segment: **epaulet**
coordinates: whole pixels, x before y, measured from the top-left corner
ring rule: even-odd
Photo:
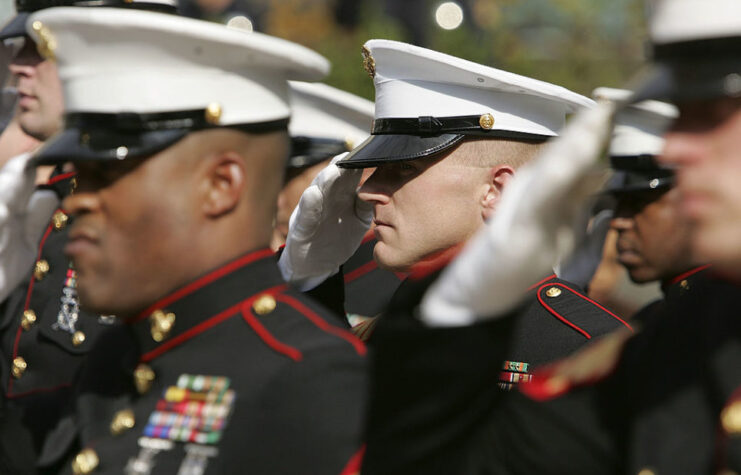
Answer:
[[[633,331],[626,328],[621,328],[591,343],[576,353],[557,362],[543,367],[534,372],[531,379],[518,385],[519,389],[530,398],[539,401],[543,401],[555,398],[564,394],[575,388],[593,384],[602,380],[613,373],[622,354],[624,346],[633,335]]]
[[[290,344],[279,340],[276,335],[273,335],[261,321],[260,317],[275,310],[278,305],[286,305],[295,311],[321,331],[340,339],[351,345],[354,350],[358,355],[365,356],[367,352],[365,344],[361,341],[350,331],[334,325],[321,316],[299,297],[292,295],[284,289],[271,295],[266,293],[254,296],[246,301],[242,313],[244,319],[270,349],[299,362],[303,356],[300,349]]]
[[[622,326],[632,331],[632,327],[617,315],[587,296],[575,285],[554,277],[536,284],[533,288],[536,293],[539,304],[546,310],[565,325],[582,334],[585,338],[590,339],[594,336],[604,334],[606,328],[617,325]]]

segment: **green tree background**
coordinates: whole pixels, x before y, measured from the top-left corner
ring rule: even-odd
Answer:
[[[470,13],[461,27],[450,32],[435,25],[433,13],[440,1],[426,1],[420,19],[427,33],[427,47],[487,65],[555,83],[586,95],[599,86],[621,86],[640,69],[644,61],[647,36],[643,0],[469,0]],[[352,29],[342,27],[335,21],[332,1],[308,0],[273,0],[270,4],[264,30],[268,33],[295,41],[317,50],[332,62],[332,69],[326,83],[373,100],[373,84],[362,67],[361,46],[367,39],[380,38],[410,41],[409,34],[398,20],[385,13],[382,2],[368,1],[362,3],[358,24]]]

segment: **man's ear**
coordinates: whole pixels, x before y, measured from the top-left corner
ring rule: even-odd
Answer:
[[[201,185],[204,191],[202,205],[202,210],[207,217],[215,218],[228,213],[235,209],[240,200],[243,193],[246,181],[246,170],[244,160],[238,153],[231,151],[223,151],[208,158]]]
[[[489,169],[487,176],[487,184],[486,191],[481,201],[482,209],[482,216],[485,221],[493,214],[500,200],[505,187],[514,176],[516,170],[509,165],[501,164]]]

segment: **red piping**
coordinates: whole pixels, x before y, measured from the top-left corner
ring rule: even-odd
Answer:
[[[554,278],[558,278],[556,274],[553,274],[549,276],[534,284],[529,287],[528,286],[528,291],[530,291],[541,285],[546,282]]]
[[[293,307],[312,322],[316,326],[325,332],[346,340],[353,346],[359,355],[364,356],[367,352],[367,348],[352,332],[335,327],[327,322],[302,303],[289,295],[281,294],[275,298]]]
[[[377,268],[377,264],[373,259],[350,272],[346,273],[344,277],[344,281],[346,284],[368,273]]]
[[[593,300],[577,292],[565,285],[560,283],[543,284],[538,290],[538,294],[537,296],[539,301],[547,310],[564,323],[581,333],[588,339],[591,339],[591,335],[587,332],[566,319],[562,316],[546,303],[542,297],[541,293],[544,288],[556,286],[567,290],[596,306],[607,313],[611,316],[619,321],[629,329],[633,331],[632,327],[622,319],[615,314]]]
[[[73,385],[70,383],[64,383],[66,384],[61,384],[57,386],[46,388],[37,388],[26,392],[20,393],[16,393],[12,395],[8,394],[7,397],[11,399],[28,396],[36,393],[47,392],[51,392],[59,390],[67,387],[71,387]]]
[[[365,443],[350,459],[348,463],[339,475],[356,475],[360,473],[363,458],[365,450]]]
[[[190,294],[212,282],[230,273],[255,261],[265,257],[274,255],[273,251],[268,248],[253,252],[229,263],[215,270],[154,303],[129,322],[137,322],[147,317],[156,310],[165,307],[174,302]]]
[[[257,298],[265,293],[279,292],[285,288],[287,284],[282,284],[254,295],[249,298],[230,307],[182,333],[160,345],[156,348],[141,356],[140,361],[144,362],[148,362],[177,346],[205,331],[213,327],[234,316],[240,309],[241,305],[251,305]]]
[[[51,178],[48,181],[45,185],[51,185],[64,180],[70,178],[74,177],[76,174],[76,172],[69,172],[67,173],[61,174]]]
[[[297,362],[302,360],[303,356],[301,352],[296,348],[281,342],[274,337],[259,321],[253,314],[250,302],[245,302],[242,307],[242,314],[244,319],[268,347],[281,354],[288,357]]]
[[[684,273],[679,275],[671,280],[670,280],[669,284],[671,285],[676,284],[687,278],[708,268],[712,265],[708,264],[706,265],[700,266]]]
[[[39,244],[37,256],[37,261],[41,259],[42,254],[45,243],[52,231],[53,227],[53,223],[50,223],[47,228]],[[31,297],[33,291],[35,280],[34,274],[32,273],[28,288],[24,306],[24,312],[29,308]],[[16,359],[20,337],[22,333],[22,326],[18,325],[14,343],[12,360]],[[14,378],[11,373],[9,380],[8,387],[8,396],[11,396]]]

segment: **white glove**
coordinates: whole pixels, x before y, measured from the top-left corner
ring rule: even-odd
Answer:
[[[461,253],[428,290],[421,303],[421,319],[430,326],[464,326],[479,320],[501,316],[515,308],[522,300],[529,286],[551,270],[558,259],[573,250],[576,232],[573,226],[584,200],[599,189],[604,180],[601,174],[590,173],[602,156],[610,136],[614,106],[610,103],[600,103],[597,107],[580,111],[565,129],[561,137],[548,144],[539,156],[521,169],[503,193],[502,201],[491,220],[466,246]]]
[[[21,281],[29,271],[36,255],[39,242],[52,213],[59,206],[59,199],[52,190],[36,190],[35,185],[36,171],[34,167],[27,167],[31,154],[22,154],[8,161],[0,170],[0,302],[4,300]]]
[[[339,271],[339,267],[349,259],[357,249],[369,227],[373,217],[372,205],[359,199],[356,192],[363,172],[362,169],[341,169],[335,164],[347,154],[341,154],[334,158],[329,165],[318,174],[303,194],[289,221],[289,229],[284,250],[279,260],[278,265],[285,280],[303,291],[310,290]]]

